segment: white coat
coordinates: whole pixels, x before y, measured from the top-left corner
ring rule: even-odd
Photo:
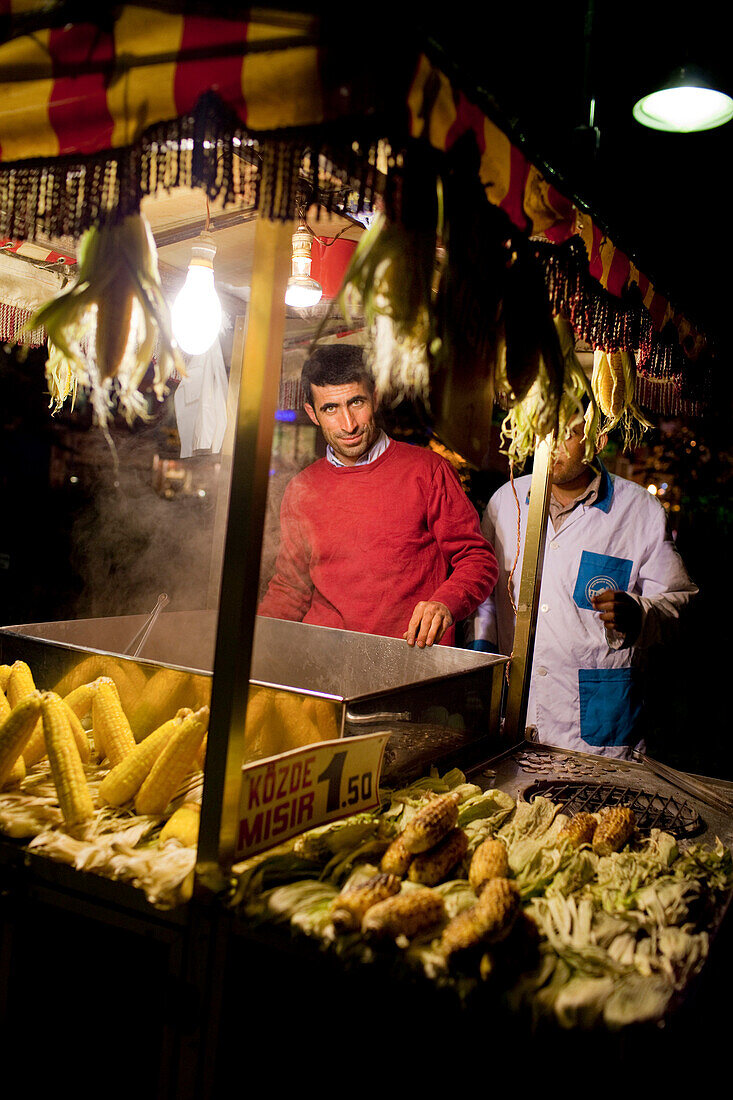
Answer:
[[[527,720],[527,725],[536,727],[539,741],[579,751],[623,758],[641,744],[639,728],[641,714],[643,651],[648,645],[663,640],[697,590],[668,534],[664,509],[654,497],[638,484],[608,474],[604,467],[596,502],[576,505],[556,534],[548,521]],[[483,642],[497,647],[500,653],[511,654],[514,632],[514,615],[506,587],[517,551],[517,503],[509,483],[497,491],[488,504],[481,528],[496,550],[500,573],[493,595],[478,608],[466,640],[478,649]],[[609,587],[627,592],[642,606],[642,628],[632,647],[618,634],[607,630],[588,598]],[[520,514],[522,554],[525,540],[531,477],[515,479]],[[513,576],[513,599],[517,602],[522,563],[521,553]]]

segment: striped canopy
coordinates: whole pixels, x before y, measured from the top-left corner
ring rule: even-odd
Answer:
[[[265,216],[292,217],[302,176],[309,175],[313,199],[330,202],[340,189],[353,187],[360,203],[374,203],[380,193],[391,211],[399,207],[401,171],[418,146],[446,154],[469,134],[480,151],[480,176],[488,201],[502,208],[516,228],[531,237],[545,268],[554,306],[569,315],[577,331],[597,346],[641,346],[639,396],[649,409],[681,408],[691,365],[706,359],[706,338],[652,284],[564,185],[541,167],[466,89],[460,87],[426,56],[401,45],[400,65],[336,65],[313,16],[263,11],[217,18],[130,4],[116,7],[94,24],[64,21],[64,7],[39,0],[0,0],[11,34],[0,46],[0,236],[17,240],[75,236],[97,220],[138,210],[142,195],[180,184],[200,186],[226,200],[250,195]]]

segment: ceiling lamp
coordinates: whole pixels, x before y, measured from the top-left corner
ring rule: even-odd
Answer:
[[[634,118],[643,125],[657,130],[684,133],[708,130],[724,124],[733,118],[733,99],[725,93],[710,86],[710,82],[697,71],[689,68],[679,68],[663,87],[639,99],[633,109]]]
[[[202,354],[210,348],[219,334],[222,321],[222,308],[214,284],[213,260],[217,250],[211,234],[205,229],[193,244],[191,258],[185,283],[175,299],[171,314],[173,333],[182,351],[192,355]]]
[[[287,305],[298,308],[305,308],[316,305],[320,301],[323,292],[321,284],[311,277],[312,251],[312,235],[301,216],[300,224],[292,237],[292,273],[288,281],[285,297],[285,301]]]

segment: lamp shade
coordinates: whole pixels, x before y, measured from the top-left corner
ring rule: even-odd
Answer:
[[[707,130],[720,126],[733,118],[733,99],[725,93],[713,87],[709,79],[698,70],[683,68],[676,70],[664,86],[640,98],[633,107],[633,116],[642,125],[661,131],[685,133]]]
[[[358,241],[342,238],[317,238],[313,241],[312,252],[312,275],[322,285],[324,298],[333,299],[337,297],[342,285],[344,276],[357,245]]]

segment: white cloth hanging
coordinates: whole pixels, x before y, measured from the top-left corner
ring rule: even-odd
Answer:
[[[195,454],[208,453],[216,454],[222,449],[227,423],[227,401],[228,381],[220,343],[217,339],[207,352],[191,357],[186,365],[186,375],[175,391],[174,404],[181,447],[181,458],[188,458]]]

